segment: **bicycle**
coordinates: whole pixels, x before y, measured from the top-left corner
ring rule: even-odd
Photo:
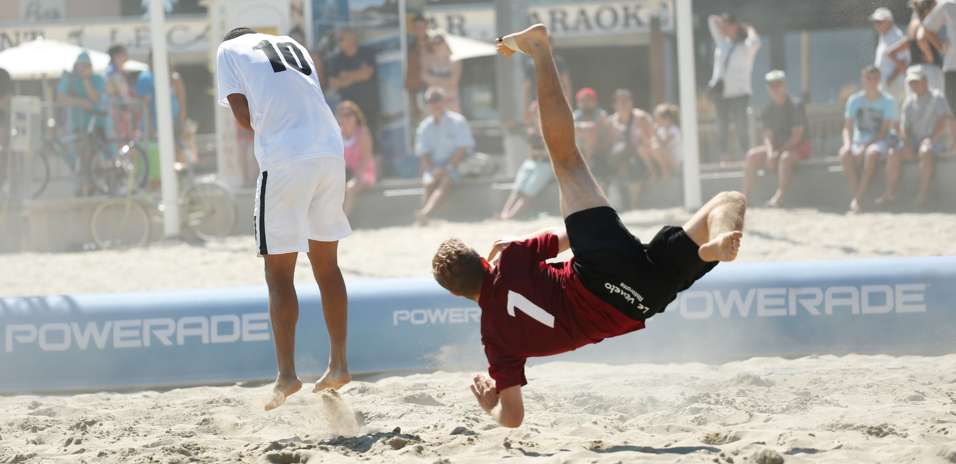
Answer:
[[[209,176],[197,178],[190,169],[177,162],[176,170],[182,189],[178,200],[182,229],[192,236],[204,241],[226,237],[235,229],[237,214],[235,201],[231,189]],[[117,198],[105,201],[96,208],[90,222],[91,234],[96,245],[101,249],[125,249],[145,246],[149,243],[153,224],[162,222],[163,206],[155,194],[135,195],[130,190],[125,199]],[[128,176],[127,183],[133,183],[133,176]]]
[[[147,186],[149,179],[149,165],[147,153],[140,147],[138,136],[128,141],[108,139],[96,125],[97,116],[103,116],[107,112],[100,110],[91,110],[95,117],[91,117],[84,131],[62,136],[46,138],[42,150],[33,154],[30,170],[33,188],[28,198],[38,198],[46,189],[49,184],[51,174],[49,156],[61,160],[73,175],[81,175],[83,156],[76,153],[86,154],[90,164],[90,180],[96,192],[108,195],[124,195],[127,189],[140,190]],[[56,133],[56,119],[49,118],[47,125],[48,131]],[[133,173],[135,182],[127,186],[126,179],[129,173]],[[123,143],[117,150],[115,143]],[[70,146],[76,147],[76,151],[70,150]]]

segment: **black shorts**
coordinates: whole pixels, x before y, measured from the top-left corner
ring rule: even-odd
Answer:
[[[703,262],[698,255],[698,246],[681,227],[664,226],[646,246],[628,231],[612,207],[599,207],[577,212],[567,217],[565,221],[571,247],[575,257],[574,269],[583,285],[595,295],[633,319],[643,320],[663,311],[676,298],[677,293],[686,289],[716,266],[717,262]]]
[[[956,71],[946,71],[944,74],[944,82],[945,94],[951,111],[956,112]]]

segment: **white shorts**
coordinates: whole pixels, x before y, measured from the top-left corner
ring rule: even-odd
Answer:
[[[254,211],[254,228],[259,256],[309,251],[309,240],[328,242],[338,241],[348,236],[351,232],[350,224],[343,210],[343,205],[346,186],[345,162],[343,158],[324,157],[293,161],[275,166],[260,173],[257,183]]]

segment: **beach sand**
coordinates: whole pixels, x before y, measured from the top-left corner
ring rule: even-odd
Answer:
[[[956,463],[956,355],[937,357],[850,356],[819,356],[796,359],[758,358],[719,365],[679,364],[613,366],[603,364],[547,363],[530,367],[525,391],[526,421],[520,430],[498,428],[478,407],[467,387],[473,372],[443,372],[359,380],[346,387],[338,397],[301,392],[272,414],[262,411],[270,386],[194,387],[161,392],[104,393],[51,396],[0,396],[0,463],[303,463],[307,462],[470,463],[512,462],[599,463],[636,462],[729,463],[824,462]],[[201,247],[170,242],[135,251],[0,255],[0,295],[12,296],[263,285],[260,259],[256,259],[252,237],[239,237]],[[812,210],[750,210],[740,260],[777,261],[956,254],[956,216],[940,214],[873,214],[846,216]],[[443,240],[454,235],[485,251],[495,238],[560,224],[560,218],[544,217],[530,221],[466,224],[437,221],[429,226],[360,230],[341,244],[341,265],[347,276],[428,276],[433,249]],[[636,235],[648,240],[664,223],[680,224],[690,215],[679,209],[630,212],[622,218]],[[297,279],[314,286],[303,256]]]

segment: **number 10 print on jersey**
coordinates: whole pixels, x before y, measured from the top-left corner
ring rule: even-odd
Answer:
[[[262,40],[253,48],[257,50],[262,50],[268,57],[273,70],[275,73],[286,71],[288,65],[307,76],[311,75],[312,69],[301,50],[293,42],[282,42],[277,44],[278,48],[282,55],[281,59],[276,50],[276,46],[267,40]]]

